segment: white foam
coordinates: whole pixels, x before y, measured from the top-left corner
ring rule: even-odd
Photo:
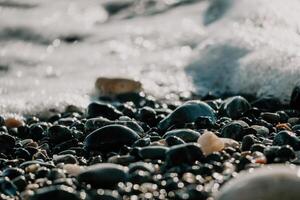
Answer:
[[[22,40],[7,34],[0,34],[0,64],[9,66],[10,70],[6,73],[0,72],[0,113],[34,113],[51,108],[61,109],[69,103],[84,107],[88,102],[96,77],[101,76],[123,76],[141,80],[146,91],[158,96],[163,97],[173,92],[190,91],[197,91],[204,94],[210,90],[217,92],[249,93],[257,95],[272,95],[284,101],[288,100],[291,90],[298,80],[300,73],[300,62],[299,55],[300,49],[299,20],[300,1],[296,0],[283,1],[279,0],[224,0],[202,1],[198,3],[179,7],[160,14],[145,16],[141,16],[126,20],[117,20],[107,21],[107,14],[102,8],[99,1],[61,1],[57,2],[32,0],[28,2],[36,6],[29,9],[21,9],[4,7],[0,8],[0,30],[13,30],[18,29],[23,31]],[[82,36],[82,41],[74,44],[67,44],[57,38],[68,35]]]

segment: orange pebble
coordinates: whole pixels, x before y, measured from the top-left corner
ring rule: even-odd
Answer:
[[[24,123],[22,120],[14,118],[7,118],[5,121],[5,126],[8,128],[16,128],[22,126]]]

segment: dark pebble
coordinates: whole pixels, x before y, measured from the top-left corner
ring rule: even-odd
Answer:
[[[166,130],[171,126],[178,124],[182,124],[194,122],[197,118],[202,116],[206,117],[210,117],[213,123],[217,122],[216,121],[216,118],[214,110],[207,104],[205,102],[197,101],[188,101],[174,110],[174,111],[161,121],[159,122],[158,127],[158,128],[162,130]]]
[[[116,108],[109,104],[93,102],[94,103],[89,104],[88,108],[87,109],[87,113],[89,118],[93,118],[101,116],[111,120],[115,120],[122,116],[122,113],[116,109]]]
[[[180,138],[181,139],[186,142],[196,142],[198,139],[200,135],[200,133],[196,131],[189,129],[175,129],[177,130],[173,130],[166,132],[163,136],[163,138],[167,138],[171,136],[175,136]]]
[[[114,164],[105,163],[103,164],[99,164],[93,165],[87,168],[82,172],[78,175],[78,181],[88,183],[92,185],[93,187],[110,188],[114,187],[120,182],[125,182],[127,179],[127,173],[124,167],[120,165]]]
[[[0,178],[0,193],[4,194],[8,196],[13,196],[17,195],[17,187],[8,179],[10,178],[5,177],[7,178]]]
[[[121,125],[109,125],[101,128],[95,131],[90,134],[85,138],[84,143],[85,148],[89,151],[101,151],[105,152],[114,151],[119,151],[120,148],[125,145],[130,146],[137,140],[141,137],[135,132],[131,129]]]
[[[178,165],[183,164],[193,164],[196,160],[200,160],[204,158],[204,157],[203,153],[198,145],[194,143],[185,143],[187,144],[183,144],[170,147],[170,148],[166,153],[166,161],[168,166]]]
[[[164,160],[166,155],[166,151],[168,150],[168,147],[158,146],[150,146],[146,147],[142,147],[139,151],[139,156],[143,159],[153,159],[151,160],[159,159]]]
[[[81,200],[88,199],[88,198],[84,192],[83,192],[80,194],[76,192],[73,188],[67,186],[61,185],[57,186],[51,186],[42,188],[37,190],[33,196],[28,199],[31,200],[72,200]]]
[[[50,139],[53,143],[58,144],[62,142],[64,142],[73,138],[73,136],[71,130],[65,126],[59,125],[54,125],[48,129],[48,135]]]
[[[184,141],[180,138],[176,136],[168,136],[165,140],[168,146],[172,146],[176,145],[183,144],[186,142]]]
[[[233,119],[237,119],[241,117],[244,113],[248,111],[251,107],[250,103],[244,98],[240,96],[234,96],[236,97],[231,97],[225,100],[223,104],[221,106],[221,111],[224,112],[225,115]]]
[[[229,138],[239,141],[241,141],[243,139],[244,135],[244,129],[245,129],[249,127],[248,124],[243,121],[239,120],[235,121],[234,121],[226,125],[221,129],[221,133],[222,137]]]
[[[0,133],[0,152],[5,153],[9,152],[14,148],[15,144],[15,139],[14,137],[9,135],[5,133]]]
[[[295,109],[300,110],[300,88],[299,86],[295,86],[292,92],[290,100],[290,106]]]

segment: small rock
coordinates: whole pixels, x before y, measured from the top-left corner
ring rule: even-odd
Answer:
[[[130,146],[137,140],[141,137],[136,133],[136,132],[129,128],[121,125],[109,125],[101,128],[91,133],[85,138],[84,143],[85,148],[90,151],[101,151],[105,152],[114,151],[119,151],[120,148],[125,145]]]
[[[249,127],[248,124],[243,121],[239,120],[231,122],[230,123],[226,125],[221,129],[221,133],[222,137],[226,138],[230,138],[239,141],[241,141],[244,136],[244,129]]]
[[[244,113],[248,111],[251,107],[250,103],[244,98],[240,96],[235,96],[225,100],[220,109],[229,117],[233,119],[237,119],[241,117]]]
[[[87,114],[89,118],[102,117],[106,118],[110,120],[115,120],[122,116],[123,114],[110,104],[108,104],[97,102],[93,102],[89,104],[87,110]]]
[[[214,133],[209,131],[205,131],[199,138],[197,142],[200,144],[201,149],[204,155],[208,155],[214,152],[217,152],[222,150],[225,146],[223,141],[217,136]]]
[[[66,154],[62,155],[54,155],[53,158],[54,163],[58,164],[57,163],[73,164],[77,164],[78,162],[75,156],[70,154]]]
[[[81,182],[89,183],[90,184],[94,187],[110,188],[115,186],[120,182],[125,182],[127,179],[127,174],[126,170],[123,166],[115,164],[109,163],[103,163],[94,165],[88,167],[80,173],[78,175],[78,181]]]
[[[300,169],[298,167],[285,165],[268,165],[268,166],[256,169],[255,169],[250,173],[246,172],[242,172],[238,177],[226,183],[216,195],[216,200],[252,200],[256,199],[263,200],[281,200],[285,199],[292,200],[298,200],[300,195],[299,187],[300,181],[298,174]]]
[[[186,142],[196,142],[200,135],[200,133],[196,131],[189,129],[175,129],[177,130],[173,130],[166,132],[163,136],[163,138],[167,138],[171,136],[175,136],[180,138],[181,139]]]
[[[63,165],[63,169],[67,172],[66,173],[72,176],[77,176],[84,168],[78,165],[74,164],[67,164]]]
[[[200,101],[188,101],[176,109],[165,118],[159,122],[158,127],[159,129],[163,130],[167,130],[170,126],[178,124],[182,124],[194,122],[197,118],[202,116],[206,117],[210,117],[213,123],[217,122],[216,121],[216,116],[214,111],[207,103]]]
[[[165,139],[165,140],[168,146],[172,146],[182,144],[186,143],[182,140],[182,139],[176,136],[170,136]]]
[[[60,185],[56,186],[50,186],[38,189],[33,196],[31,196],[29,200],[66,200],[70,199],[75,200],[84,200],[88,198],[84,191],[83,192],[77,193],[73,188],[63,185]]]
[[[8,128],[17,128],[25,124],[24,123],[22,120],[12,117],[9,118],[8,117],[5,121],[5,126]]]
[[[292,92],[290,101],[290,105],[292,108],[300,110],[300,88],[299,86],[295,86]]]
[[[53,143],[58,144],[62,142],[64,142],[73,138],[72,132],[71,131],[68,127],[60,125],[54,125],[48,129],[48,135],[50,139]]]
[[[141,82],[130,79],[122,78],[111,78],[99,77],[96,81],[95,85],[97,89],[99,89],[102,95],[114,95],[131,92],[138,92],[142,90],[142,86]]]
[[[166,151],[170,148],[167,147],[159,146],[150,146],[146,147],[142,147],[139,151],[139,156],[143,159],[149,159],[153,160],[158,159],[164,160],[166,155]]]
[[[199,144],[195,143],[187,143],[185,144],[177,145],[170,147],[170,148],[166,153],[166,162],[168,166],[171,166],[183,164],[193,164],[196,160],[200,160],[204,159],[204,156]]]

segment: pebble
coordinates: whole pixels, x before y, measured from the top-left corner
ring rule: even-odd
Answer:
[[[130,79],[122,78],[115,78],[99,77],[96,81],[95,85],[97,89],[99,89],[102,94],[105,95],[116,95],[124,93],[134,92],[138,92],[142,90],[142,86],[141,82]]]
[[[53,143],[58,144],[64,142],[73,138],[72,132],[71,131],[68,127],[60,125],[55,125],[51,127],[50,127],[47,132],[48,136]]]
[[[130,128],[120,125],[109,125],[101,128],[91,133],[85,138],[84,143],[84,147],[89,151],[101,151],[105,152],[114,151],[119,151],[120,148],[125,145],[131,146],[136,140],[140,139],[140,136]]]
[[[199,138],[197,142],[200,144],[201,149],[204,155],[208,155],[214,152],[217,152],[223,150],[225,146],[223,141],[217,136],[212,132],[208,131],[205,131]]]
[[[122,116],[122,113],[119,111],[113,106],[112,105],[98,102],[93,102],[89,104],[87,110],[87,114],[89,118],[102,117],[106,118],[110,120],[115,120]]]
[[[146,147],[142,147],[139,151],[139,156],[143,159],[149,159],[153,160],[158,159],[164,160],[166,155],[167,150],[169,149],[168,147],[160,146],[150,146]]]
[[[98,164],[90,166],[83,170],[78,175],[78,181],[88,183],[97,188],[101,187],[102,188],[110,188],[114,187],[120,182],[124,182],[126,181],[128,177],[126,168],[120,165],[109,163],[100,163],[102,164]]]
[[[221,129],[221,133],[222,137],[226,138],[230,138],[235,140],[240,141],[243,139],[244,135],[244,130],[247,128],[249,128],[248,124],[246,122],[239,120],[231,122],[230,123],[226,125]]]
[[[284,145],[288,145],[292,146],[295,150],[300,150],[300,139],[295,136],[292,132],[288,131],[280,131],[280,132],[276,134],[273,141],[273,145],[277,145],[281,146]]]
[[[64,166],[63,164],[63,168],[66,172],[68,174],[72,176],[77,176],[83,169],[84,168],[76,164],[65,164]]]
[[[158,127],[159,129],[163,130],[167,130],[170,126],[178,124],[182,124],[194,122],[197,118],[202,116],[206,117],[210,117],[213,123],[217,122],[216,121],[216,116],[214,111],[207,103],[200,101],[188,101],[182,105],[177,108],[165,118],[159,122]]]
[[[17,128],[23,125],[24,125],[24,123],[21,119],[13,118],[15,117],[11,117],[6,119],[5,120],[5,126],[8,128]]]
[[[243,97],[239,96],[233,96],[235,97],[231,97],[225,100],[223,104],[222,103],[221,108],[220,110],[226,114],[226,116],[227,116],[233,119],[237,119],[239,118],[251,108],[251,106],[249,102]]]
[[[85,192],[82,192],[78,193],[72,188],[67,186],[61,185],[59,186],[51,186],[42,188],[37,190],[29,199],[30,200],[51,200],[55,199],[56,200],[66,200],[70,199],[75,200],[84,200],[88,199],[88,198]]]
[[[166,153],[166,162],[168,166],[178,165],[183,164],[192,164],[197,160],[199,160],[204,159],[204,155],[200,147],[201,146],[196,143],[187,143],[185,144],[177,145],[170,147],[170,148]]]
[[[9,196],[14,196],[18,194],[17,189],[17,187],[10,181],[8,177],[4,177],[6,178],[0,178],[0,195],[1,193]]]
[[[197,142],[198,137],[199,139],[200,134],[199,132],[189,129],[175,129],[177,130],[173,130],[166,132],[163,136],[163,138],[167,138],[171,136],[175,136],[180,138],[181,139],[185,142]]]
[[[14,137],[9,135],[5,133],[1,133],[0,131],[0,152],[5,153],[9,152],[10,151],[14,148],[15,144],[15,139]]]
[[[281,200],[286,199],[291,200],[295,200],[299,199],[300,194],[299,187],[300,182],[299,173],[300,169],[298,167],[285,165],[268,165],[268,166],[257,169],[252,170],[251,173],[245,172],[241,173],[238,177],[230,181],[223,186],[216,196],[216,200],[251,200],[255,199],[264,200]]]
[[[290,101],[290,105],[292,108],[300,110],[300,88],[299,86],[295,86],[292,92],[292,93]]]

